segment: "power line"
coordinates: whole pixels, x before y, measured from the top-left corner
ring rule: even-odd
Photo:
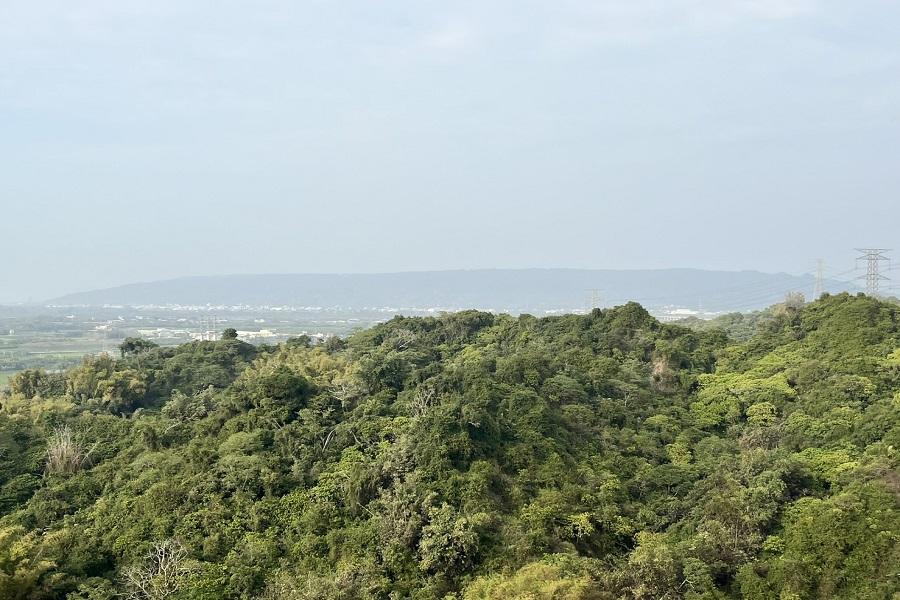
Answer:
[[[855,250],[861,254],[857,258],[857,265],[861,259],[866,261],[866,274],[858,277],[859,280],[865,279],[866,283],[866,293],[873,296],[878,295],[881,281],[889,280],[889,278],[881,273],[880,266],[882,262],[890,263],[890,259],[886,254],[890,249],[874,248],[859,248]]]
[[[743,300],[749,295],[765,297],[775,297],[783,293],[787,293],[796,289],[794,282],[776,281],[770,281],[768,277],[763,277],[757,280],[719,288],[712,292],[707,292],[703,295],[708,304],[711,299],[715,302],[720,302],[733,300]],[[680,294],[673,294],[662,296],[642,296],[633,298],[642,303],[662,301],[689,303],[693,300],[692,296],[694,292],[684,292]],[[844,283],[839,279],[846,275],[850,275],[858,271],[855,267],[847,270],[834,273],[829,273],[833,270],[823,266],[823,289],[826,282],[835,283]],[[806,291],[811,291],[813,283],[803,286]]]
[[[771,303],[776,295],[780,293],[786,295],[792,292],[798,292],[805,293],[813,290],[814,283],[809,283],[804,286],[788,288],[783,285],[779,287],[768,287],[746,292],[739,297],[730,305],[729,309],[738,312],[750,309],[760,309],[762,304]],[[827,282],[840,282],[838,278],[856,272],[858,269],[851,269],[844,271],[835,273],[827,278]],[[825,281],[823,277],[823,288]]]

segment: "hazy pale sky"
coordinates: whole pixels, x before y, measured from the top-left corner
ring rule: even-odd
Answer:
[[[676,266],[809,272],[820,255],[836,271],[853,267],[853,246],[900,246],[900,4],[894,0],[709,0],[397,1],[1,0],[0,11],[0,245],[3,261],[0,302],[44,298],[71,291],[192,274],[291,272],[360,272],[489,267],[654,268]]]

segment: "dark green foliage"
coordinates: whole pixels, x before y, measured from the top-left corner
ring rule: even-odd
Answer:
[[[142,338],[128,337],[119,345],[119,347],[122,358],[133,356],[143,353],[158,347],[156,343]]]
[[[0,412],[0,598],[108,599],[128,591],[131,579],[143,574],[177,599],[324,598],[552,599],[889,598],[897,591],[900,559],[900,476],[900,321],[897,305],[842,294],[806,306],[785,303],[753,318],[739,342],[714,329],[661,325],[636,303],[580,316],[514,318],[470,311],[433,318],[398,318],[348,338],[312,347],[306,338],[261,350],[232,338],[163,349],[131,342],[121,360],[95,356],[59,378],[33,371],[19,375]],[[45,467],[48,439],[67,425],[83,466],[71,473],[51,473]],[[178,559],[173,580],[165,579],[154,560],[162,548]]]
[[[48,373],[41,369],[29,369],[18,373],[11,378],[9,382],[10,391],[14,394],[18,394],[28,398],[32,398],[39,395],[44,397],[48,397],[58,395],[65,393],[66,385],[66,379],[64,375],[57,373]]]

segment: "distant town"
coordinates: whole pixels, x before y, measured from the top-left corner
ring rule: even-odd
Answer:
[[[352,308],[337,306],[170,304],[117,305],[108,304],[100,306],[0,306],[0,387],[4,384],[9,375],[22,369],[39,368],[54,371],[77,364],[83,356],[118,352],[117,347],[126,337],[141,337],[165,346],[195,341],[217,340],[224,328],[235,328],[240,339],[255,344],[274,344],[302,335],[308,336],[313,343],[321,343],[331,336],[345,336],[355,331],[389,319],[396,315],[424,316],[457,310],[461,307],[415,307],[393,306]],[[651,313],[662,322],[670,322],[690,317],[708,319],[721,313],[671,306],[651,309]],[[585,306],[542,310],[540,316],[574,313],[583,314],[593,307]],[[482,310],[494,312],[516,312],[495,307],[483,307]]]

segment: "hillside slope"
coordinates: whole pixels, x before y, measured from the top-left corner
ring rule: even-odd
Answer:
[[[840,295],[799,308],[780,307],[751,340],[735,345],[718,331],[698,332],[657,322],[635,303],[582,316],[512,318],[471,311],[434,318],[400,318],[324,347],[307,348],[302,340],[259,350],[237,340],[195,343],[173,349],[131,345],[121,360],[95,358],[62,376],[31,372],[17,376],[0,412],[0,598],[110,599],[118,592],[134,598],[373,598],[545,599],[681,598],[888,598],[900,589],[900,479],[897,475],[900,424],[900,310],[871,298]]]

